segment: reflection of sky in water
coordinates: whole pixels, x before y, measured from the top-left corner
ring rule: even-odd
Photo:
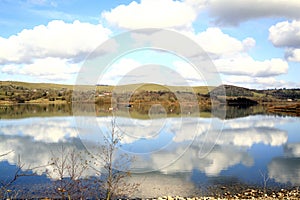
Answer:
[[[136,162],[133,167],[140,170],[145,169],[149,170],[156,169],[165,174],[174,174],[180,172],[191,172],[191,179],[198,183],[197,177],[203,177],[232,176],[251,183],[260,183],[262,179],[259,171],[267,172],[269,176],[279,183],[285,183],[300,184],[300,136],[298,130],[300,118],[257,115],[234,119],[224,121],[224,128],[221,134],[216,141],[214,132],[219,131],[210,128],[211,119],[199,118],[183,118],[153,119],[152,123],[142,120],[135,119],[134,123],[138,123],[141,127],[137,130],[135,126],[125,123],[119,124],[118,128],[135,134],[125,134],[122,141],[124,150],[137,156]],[[7,120],[0,120],[0,152],[6,152],[13,149],[13,152],[0,159],[7,160],[11,165],[16,162],[19,153],[24,163],[29,163],[33,166],[43,165],[51,159],[50,150],[62,144],[73,147],[77,140],[69,139],[78,137],[78,132],[85,145],[101,142],[101,133],[108,133],[111,121],[109,117],[97,118],[84,118],[80,121],[72,117],[46,117],[44,118],[30,118]],[[198,158],[201,150],[211,152],[203,158]],[[219,119],[214,119],[220,123],[223,121]]]

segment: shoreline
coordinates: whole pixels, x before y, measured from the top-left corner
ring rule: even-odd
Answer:
[[[283,199],[296,200],[300,199],[300,192],[299,187],[294,187],[290,189],[282,189],[272,190],[268,189],[266,193],[263,189],[259,189],[251,187],[235,192],[230,192],[225,186],[221,186],[213,189],[215,190],[210,192],[214,194],[200,194],[203,193],[199,190],[197,190],[197,194],[195,193],[190,195],[186,193],[185,188],[186,185],[178,185],[173,188],[163,185],[166,187],[161,187],[159,191],[163,194],[157,195],[157,190],[155,194],[149,194],[149,187],[145,189],[148,191],[142,191],[143,194],[141,196],[141,188],[138,192],[133,192],[130,196],[124,197],[125,196],[116,197],[116,199],[125,200],[162,200],[219,200],[242,199],[253,199],[268,200]],[[24,193],[16,188],[12,188],[9,192],[11,195],[12,199],[49,199],[58,199],[57,194],[55,193],[48,193],[45,191],[48,194],[43,194],[36,191],[29,190]],[[164,190],[167,188],[169,190],[185,191],[185,194],[179,194],[175,192],[173,194]],[[89,199],[91,198],[94,199],[94,197],[88,195],[86,198]],[[41,189],[45,189],[46,185],[42,185]],[[15,197],[14,196],[13,192],[17,193]]]

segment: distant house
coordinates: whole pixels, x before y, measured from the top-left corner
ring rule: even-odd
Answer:
[[[112,94],[111,92],[103,92],[98,95],[99,97],[108,96]]]
[[[294,100],[292,99],[287,99],[288,102],[292,102]]]

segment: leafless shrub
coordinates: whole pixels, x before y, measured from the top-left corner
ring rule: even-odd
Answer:
[[[96,154],[91,155],[92,160],[94,165],[92,167],[96,172],[99,178],[98,180],[99,182],[100,191],[102,191],[100,198],[104,198],[108,200],[116,198],[127,197],[139,188],[139,183],[129,183],[128,180],[132,174],[129,169],[130,165],[133,161],[133,157],[132,157],[125,153],[120,153],[119,148],[120,150],[122,137],[121,131],[117,129],[116,124],[115,118],[112,118],[111,123],[111,130],[104,135],[104,144],[99,146]]]
[[[84,152],[76,150],[75,148],[71,148],[67,149],[63,144],[56,152],[52,151],[52,160],[51,158],[52,171],[47,172],[48,176],[53,179],[53,187],[54,193],[62,199],[68,198],[69,199],[84,199],[88,196],[89,182],[86,176],[85,178],[85,173],[88,167],[88,162],[84,159],[82,155]]]

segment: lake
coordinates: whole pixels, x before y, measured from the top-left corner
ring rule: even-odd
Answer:
[[[137,194],[143,197],[151,197],[169,194],[187,196],[207,191],[208,186],[238,184],[253,185],[262,187],[265,179],[268,187],[285,187],[300,186],[300,118],[266,113],[264,108],[259,106],[246,108],[228,107],[226,115],[221,117],[210,115],[208,110],[201,112],[197,115],[193,115],[192,110],[183,115],[154,112],[146,115],[128,107],[112,117],[107,107],[98,107],[96,115],[74,114],[70,105],[17,105],[15,106],[2,106],[0,111],[1,115],[0,126],[0,155],[9,152],[7,155],[1,157],[0,168],[0,177],[1,181],[9,180],[9,176],[13,174],[19,157],[24,165],[24,169],[47,165],[61,146],[93,152],[93,147],[102,143],[106,134],[110,132],[112,118],[115,120],[117,130],[122,133],[120,152],[133,157],[134,161],[130,163],[129,168],[133,175],[131,180],[141,183],[142,190]],[[24,187],[33,189],[30,185],[39,186],[50,182],[49,176],[55,179],[55,174],[51,170],[51,166],[33,169],[39,176],[21,177],[12,188]],[[87,170],[85,176],[94,176],[94,170]],[[121,165],[120,169],[125,166]]]

